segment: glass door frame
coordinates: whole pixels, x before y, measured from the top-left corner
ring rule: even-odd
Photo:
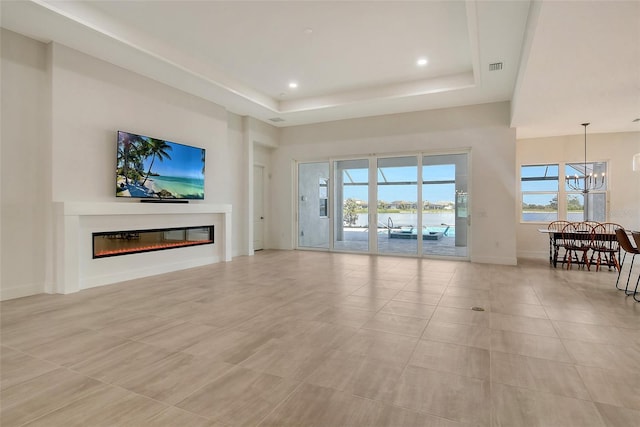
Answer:
[[[444,259],[448,260],[469,261],[471,257],[471,244],[472,240],[471,217],[473,199],[472,160],[472,153],[470,148],[463,148],[454,150],[422,151],[383,153],[364,155],[339,156],[320,159],[306,159],[294,160],[294,198],[295,202],[293,206],[295,218],[293,226],[294,248],[301,250],[311,250],[328,252],[410,257],[415,258]],[[378,159],[384,158],[407,157],[417,156],[417,203],[420,213],[417,217],[417,223],[418,231],[422,230],[423,222],[422,208],[423,204],[423,157],[428,156],[450,155],[451,154],[466,154],[467,180],[467,206],[468,214],[466,224],[466,245],[467,249],[466,256],[430,255],[424,256],[423,244],[417,244],[417,254],[409,254],[382,252],[378,251],[377,221],[378,217],[377,206],[377,186]],[[368,251],[352,251],[334,248],[335,228],[335,174],[334,165],[336,161],[353,160],[363,160],[368,159],[368,208],[367,212],[369,228],[368,243]],[[329,165],[328,196],[329,234],[329,248],[324,248],[300,246],[298,237],[299,231],[299,201],[298,193],[299,165],[306,163],[322,163],[327,161]],[[375,233],[371,229],[371,224],[375,224]]]
[[[373,254],[377,254],[377,245],[376,234],[371,233],[371,227],[373,215],[371,211],[371,197],[375,195],[375,189],[372,183],[375,183],[376,169],[372,169],[372,165],[377,157],[372,155],[364,156],[355,156],[335,157],[329,158],[329,169],[330,177],[334,178],[331,184],[332,186],[330,193],[333,197],[330,198],[329,204],[332,215],[330,219],[330,247],[328,251],[342,253]],[[356,161],[359,160],[366,160],[368,164],[367,171],[367,183],[368,189],[367,193],[368,203],[367,214],[368,234],[367,238],[368,246],[368,251],[352,251],[345,249],[335,249],[335,243],[336,217],[334,209],[337,209],[336,202],[336,193],[337,191],[335,179],[335,163],[342,161]]]
[[[376,230],[375,236],[376,246],[376,255],[402,256],[416,258],[421,258],[423,255],[423,247],[420,233],[423,225],[422,210],[422,162],[423,158],[422,153],[407,153],[395,154],[381,154],[375,157],[375,167],[374,171],[375,177],[375,184],[374,195],[376,204],[374,209],[373,216],[375,218]],[[378,194],[377,190],[378,184],[378,173],[379,165],[378,160],[383,159],[408,158],[412,157],[416,159],[416,190],[417,194],[415,195],[416,201],[416,228],[417,232],[416,237],[416,252],[408,253],[380,252],[377,244],[378,240],[377,231],[378,220],[379,216],[378,211]]]
[[[453,221],[455,229],[459,223],[465,225],[464,234],[465,247],[464,255],[428,254],[426,257],[434,259],[446,259],[465,260],[469,261],[471,258],[471,214],[472,192],[472,182],[471,178],[472,174],[471,167],[472,162],[471,153],[471,149],[467,148],[445,152],[421,152],[421,173],[424,174],[425,158],[445,156],[465,156],[465,167],[464,172],[466,176],[466,181],[459,182],[458,179],[459,172],[456,164],[454,182],[455,187],[454,202],[454,217]],[[461,183],[466,184],[466,191],[464,194],[466,214],[463,220],[459,221],[458,212],[459,214],[458,197],[459,197],[458,188]],[[421,176],[421,184],[425,185],[424,176]],[[421,186],[421,194],[425,191]],[[455,240],[460,236],[457,232]]]

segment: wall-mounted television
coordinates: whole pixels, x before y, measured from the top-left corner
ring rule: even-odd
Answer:
[[[117,131],[117,140],[116,196],[121,197],[161,199],[191,199],[200,200],[204,198],[205,149],[123,131]]]

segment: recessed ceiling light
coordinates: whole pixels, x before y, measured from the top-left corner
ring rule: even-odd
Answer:
[[[288,84],[289,88],[294,89],[298,87],[298,83],[296,82],[291,82]]]
[[[428,61],[426,58],[419,58],[416,62],[418,66],[423,66],[427,65]]]

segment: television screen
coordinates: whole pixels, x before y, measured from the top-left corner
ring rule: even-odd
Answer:
[[[126,132],[118,131],[117,138],[117,149],[116,196],[121,197],[171,199],[204,199],[205,149]]]

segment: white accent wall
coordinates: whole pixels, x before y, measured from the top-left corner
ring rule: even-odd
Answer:
[[[122,130],[207,149],[205,180],[205,199],[207,203],[224,203],[230,199],[233,189],[227,182],[234,166],[230,161],[230,150],[227,138],[227,114],[224,108],[58,44],[52,45],[52,105],[53,117],[52,124],[53,168],[52,175],[53,201],[114,201],[114,182],[116,150],[115,140],[116,130]]]
[[[234,189],[229,200],[233,207],[233,216],[232,233],[234,237],[234,243],[232,253],[233,256],[246,255],[248,250],[248,237],[245,222],[245,217],[248,213],[246,173],[241,173],[235,178],[238,180],[235,184]],[[244,165],[247,154],[243,139],[242,116],[227,112],[227,134],[230,158],[228,160],[230,164],[237,165],[240,171],[244,170]]]
[[[362,156],[414,152],[434,154],[468,150],[470,154],[470,186],[471,232],[469,244],[472,262],[516,265],[515,158],[516,142],[514,129],[509,129],[509,103],[503,102],[465,107],[356,119],[285,128],[281,132],[280,147],[272,154],[273,172],[271,181],[272,217],[278,218],[278,225],[271,228],[270,242],[273,248],[292,249],[295,244],[294,177],[292,171],[296,160],[322,160],[342,156]]]
[[[640,172],[632,172],[632,156],[640,151],[640,132],[631,132],[591,134],[587,130],[587,161],[608,161],[607,179],[608,191],[607,197],[609,221],[617,223],[628,229],[640,231]],[[517,169],[522,165],[564,162],[584,162],[584,134],[543,138],[523,139],[517,141]],[[518,256],[530,258],[549,258],[548,237],[538,232],[538,228],[546,228],[547,223],[522,223],[519,216],[521,201],[517,199],[518,217],[517,234]],[[578,123],[575,128],[581,128]],[[517,188],[519,192],[519,182]]]
[[[205,189],[206,199],[191,204],[232,204],[234,231],[239,231],[248,213],[242,204],[246,187],[245,176],[247,157],[242,136],[238,135],[237,116],[231,119],[223,107],[58,44],[45,44],[2,29],[2,143],[0,152],[1,166],[1,266],[0,299],[7,299],[60,289],[56,283],[55,252],[56,243],[53,202],[106,202],[137,203],[137,200],[115,199],[116,131],[123,130],[205,148],[207,152]],[[236,255],[246,250],[246,236],[239,232],[233,238],[232,253]],[[176,256],[194,256],[192,252],[177,249]],[[221,259],[217,253],[211,260]],[[149,264],[140,267],[149,271]]]

